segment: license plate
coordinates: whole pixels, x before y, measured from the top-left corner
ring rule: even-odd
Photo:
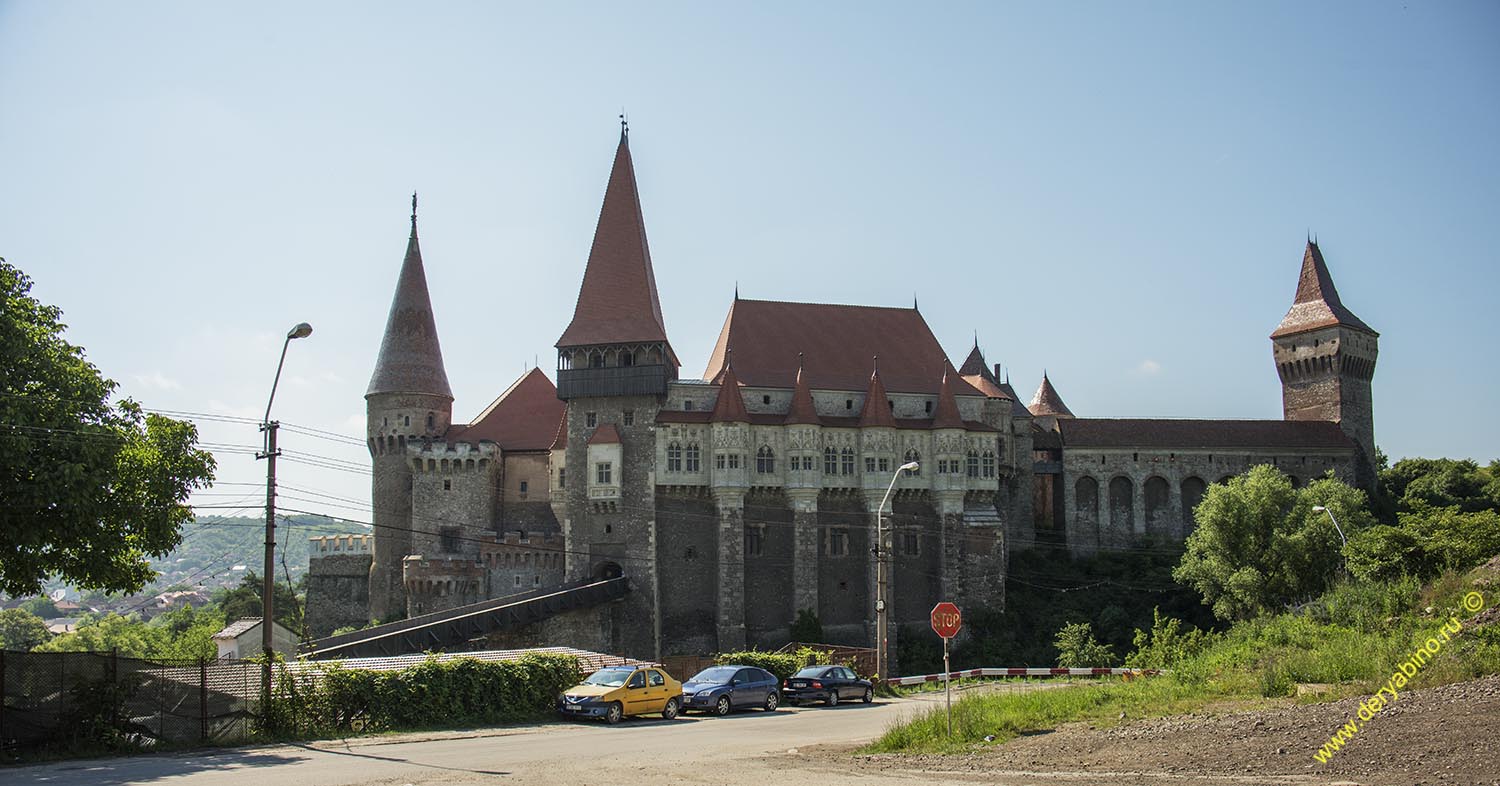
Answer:
[[[569,703],[565,704],[565,709],[572,711],[581,709],[581,704],[575,703]]]
[[[804,681],[796,680],[790,681],[790,687],[796,688],[805,687],[807,683]]]

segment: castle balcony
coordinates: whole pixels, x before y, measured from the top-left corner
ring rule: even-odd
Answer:
[[[665,395],[668,381],[672,378],[672,368],[663,364],[654,365],[622,366],[591,368],[570,368],[558,370],[557,397],[564,400],[575,398],[637,395]]]

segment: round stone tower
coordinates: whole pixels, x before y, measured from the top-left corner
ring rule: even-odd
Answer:
[[[407,606],[402,578],[403,560],[412,547],[412,472],[407,446],[415,450],[442,438],[451,424],[453,396],[447,379],[418,243],[414,193],[411,232],[374,373],[366,393],[367,437],[373,463],[372,490],[374,553],[370,575],[370,617],[376,621],[404,616]]]

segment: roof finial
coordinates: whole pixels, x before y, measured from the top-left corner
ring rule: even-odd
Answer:
[[[975,349],[978,349],[977,328],[974,332],[974,340],[973,345]]]
[[[732,356],[733,348],[726,348],[725,363],[725,368],[728,369],[732,368],[733,359]]]
[[[628,138],[628,120],[623,105],[619,117],[622,130],[622,139]]]
[[[417,201],[417,193],[414,189],[412,196],[412,205],[411,222],[413,231],[415,231],[416,225]]]
[[[799,374],[803,368],[804,356],[804,352],[798,352],[798,366]]]
[[[917,294],[914,291],[913,300],[913,311],[918,310]]]
[[[878,374],[878,364],[879,358],[878,354],[873,356],[872,357],[872,374]]]
[[[736,280],[734,288],[734,300],[737,301],[740,299],[738,286],[738,282]]]

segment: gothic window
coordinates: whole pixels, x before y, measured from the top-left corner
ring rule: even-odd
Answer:
[[[865,473],[874,473],[876,468],[876,459],[873,457],[865,457]]]
[[[878,471],[883,473],[891,471],[891,463],[889,457],[880,457],[877,463]]]
[[[838,473],[838,455],[836,449],[829,447],[823,451],[824,467],[824,473],[828,475],[834,475]]]
[[[594,428],[597,424],[597,413],[591,411],[585,413],[585,423],[587,428]]]
[[[566,468],[559,468],[558,473],[558,488],[566,488]]]
[[[996,475],[996,457],[994,453],[990,451],[985,451],[982,456],[983,477],[988,478],[994,478]]]
[[[679,442],[671,442],[666,449],[666,469],[670,472],[680,472],[682,469],[682,448]]]
[[[841,474],[846,475],[853,475],[855,471],[855,454],[853,448],[844,448],[841,452]]]
[[[758,557],[763,555],[765,529],[763,525],[747,525],[744,531],[744,557]]]
[[[825,531],[825,555],[833,557],[849,556],[849,532],[847,528],[831,528]]]
[[[918,556],[920,553],[920,540],[918,532],[906,531],[901,533],[901,553],[906,556]]]
[[[715,457],[715,465],[717,470],[725,470],[727,461],[726,455],[722,453],[717,453]]]
[[[728,465],[730,469],[739,469],[741,464],[740,459],[740,455],[736,453],[732,453],[728,455]]]
[[[434,427],[434,416],[431,412],[427,416],[427,423],[426,425],[427,429],[432,430]]]
[[[775,458],[774,453],[770,447],[763,445],[758,449],[756,457],[756,470],[758,474],[769,474],[775,472]]]
[[[633,410],[625,410],[622,414],[622,424],[627,426],[634,425],[634,414]]]
[[[460,550],[459,543],[459,530],[455,527],[446,527],[441,529],[440,534],[440,550],[445,553],[456,553]]]
[[[689,443],[686,448],[685,455],[686,461],[685,468],[687,472],[695,473],[700,471],[701,452],[699,446],[695,443]]]
[[[905,453],[903,464],[919,463],[921,458],[919,452],[915,449],[908,449]],[[920,465],[913,469],[905,470],[905,474],[910,477],[920,475],[921,471]]]
[[[598,462],[596,465],[596,483],[600,484],[607,485],[612,483],[612,462]]]

